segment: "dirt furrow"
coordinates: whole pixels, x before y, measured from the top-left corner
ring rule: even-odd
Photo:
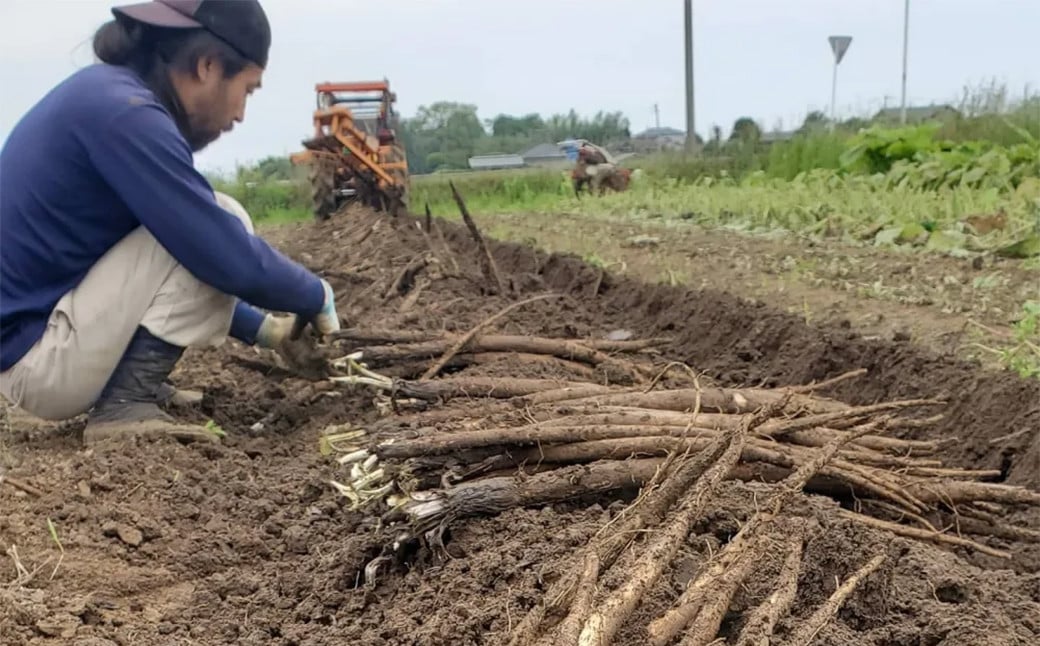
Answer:
[[[141,644],[501,644],[589,540],[631,500],[632,492],[466,519],[449,527],[442,550],[418,549],[367,581],[359,572],[391,537],[371,516],[357,512],[328,484],[343,468],[319,452],[318,433],[330,424],[372,425],[381,419],[368,390],[336,388],[294,376],[265,355],[230,343],[217,350],[188,353],[174,380],[206,391],[206,401],[192,418],[217,421],[229,434],[223,446],[203,447],[161,440],[131,442],[115,451],[85,451],[80,442],[81,424],[47,425],[14,414],[0,444],[4,468],[41,491],[40,497],[0,485],[0,541],[8,552],[0,580],[0,643]],[[935,453],[949,467],[1000,470],[1003,482],[1040,489],[1040,384],[927,352],[907,342],[865,340],[849,328],[807,326],[804,319],[741,298],[739,294],[642,283],[602,272],[574,257],[545,254],[520,245],[491,241],[495,262],[511,295],[495,294],[481,273],[478,249],[464,228],[440,221],[453,256],[447,259],[411,221],[399,222],[353,211],[325,223],[288,226],[268,233],[285,251],[327,276],[336,290],[345,324],[362,328],[463,334],[510,303],[550,291],[563,295],[516,309],[486,333],[583,340],[627,329],[636,338],[668,338],[655,362],[684,361],[712,385],[777,387],[823,380],[862,367],[869,375],[835,385],[826,395],[853,405],[938,395],[948,402],[941,422],[898,430],[898,437],[920,440],[957,438]],[[1011,561],[901,538],[842,519],[832,498],[800,494],[786,510],[808,522],[796,597],[775,630],[784,637],[877,553],[885,562],[859,585],[814,644],[869,644],[994,645],[1035,643],[1040,631],[1040,545],[990,537],[985,545],[1012,553]],[[712,555],[733,537],[772,489],[766,483],[725,481],[684,540],[675,559],[620,629],[615,644],[645,643],[647,625],[666,611]],[[444,374],[574,380],[574,361],[529,360],[500,352],[484,360],[445,365]],[[736,640],[746,619],[774,590],[784,554],[763,561],[735,594],[718,635]],[[1040,531],[1036,510],[1016,512],[1001,520]],[[411,281],[396,280],[423,253],[431,259]],[[56,528],[60,549],[48,531],[48,518]],[[436,357],[408,368],[422,372]],[[32,578],[18,577],[16,558]],[[601,584],[616,588],[608,571]]]

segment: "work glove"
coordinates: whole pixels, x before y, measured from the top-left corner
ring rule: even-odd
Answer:
[[[283,344],[291,336],[292,331],[300,317],[294,314],[290,316],[276,316],[272,314],[265,314],[256,338],[257,345],[273,350]],[[329,282],[322,280],[321,285],[326,293],[326,298],[321,306],[321,310],[311,320],[311,324],[319,335],[325,335],[339,330],[339,316],[336,312],[336,297]]]
[[[256,346],[272,350],[280,357],[284,367],[300,377],[312,380],[324,379],[330,375],[330,369],[325,354],[317,343],[316,335],[312,331],[304,330],[298,338],[292,338],[292,331],[298,319],[297,315],[287,316],[275,316],[267,313],[256,335]]]
[[[267,314],[264,319],[257,334],[256,343],[261,347],[274,349],[280,346],[289,337],[294,335],[299,336],[307,322],[295,315],[286,317],[277,317]],[[340,330],[340,321],[335,307],[334,294],[331,287],[327,281],[321,280],[322,285],[325,291],[325,298],[322,308],[314,318],[309,321],[320,337]]]
[[[289,337],[297,319],[296,315],[290,316],[275,316],[271,314],[266,314],[256,334],[256,345],[262,348],[269,349],[278,349]]]
[[[262,348],[274,350],[278,354],[289,369],[306,378],[321,379],[328,376],[329,368],[324,354],[317,345],[318,337],[340,330],[340,322],[336,310],[333,290],[327,281],[321,280],[325,293],[325,298],[322,308],[316,316],[310,320],[313,333],[308,333],[305,322],[298,315],[284,316],[277,316],[266,314],[256,334],[256,345]]]

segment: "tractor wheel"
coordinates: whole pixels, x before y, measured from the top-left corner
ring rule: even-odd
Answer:
[[[368,181],[363,180],[357,176],[355,186],[356,193],[353,199],[358,203],[377,211],[383,210],[382,196],[375,186]]]
[[[394,169],[389,171],[395,182],[397,188],[397,192],[393,199],[393,203],[392,210],[396,211],[402,209],[407,210],[409,191],[409,175],[407,169]],[[397,144],[393,146],[392,151],[387,161],[392,162],[407,162],[407,156],[404,146]]]
[[[338,207],[338,202],[335,191],[335,177],[336,167],[335,163],[324,159],[318,159],[312,164],[310,175],[312,206],[315,217],[319,220],[328,220]]]

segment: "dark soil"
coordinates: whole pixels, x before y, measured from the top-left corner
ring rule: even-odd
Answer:
[[[1040,276],[1035,268],[1022,260],[991,257],[975,260],[905,249],[886,249],[831,239],[825,244],[788,233],[753,234],[651,217],[609,217],[586,212],[565,214],[479,215],[477,222],[500,237],[558,251],[568,251],[647,282],[677,282],[703,289],[737,292],[740,297],[756,298],[809,322],[852,326],[867,337],[912,339],[914,343],[934,351],[996,366],[997,356],[976,346],[974,341],[989,347],[1005,347],[1012,336],[1011,325],[1021,317],[1023,301],[1035,300]]]
[[[43,491],[38,497],[0,485],[0,540],[9,552],[0,579],[0,644],[57,643],[80,644],[500,644],[577,553],[625,503],[608,498],[518,510],[452,524],[444,552],[419,551],[367,582],[360,571],[383,547],[387,532],[349,506],[329,485],[342,468],[318,451],[318,434],[331,423],[370,423],[378,418],[370,392],[334,389],[278,367],[273,357],[230,342],[218,350],[190,351],[174,377],[177,384],[205,390],[204,408],[188,415],[199,422],[211,418],[229,433],[221,446],[183,445],[171,440],[138,440],[104,450],[83,449],[80,421],[48,426],[11,412],[11,430],[0,437],[0,457],[7,473]],[[847,327],[807,327],[804,320],[732,294],[644,284],[612,276],[569,256],[549,256],[518,245],[495,244],[495,259],[519,298],[553,290],[566,297],[531,303],[494,326],[493,331],[567,338],[599,337],[621,328],[641,337],[671,336],[661,359],[685,361],[717,384],[778,386],[822,380],[861,366],[870,372],[827,393],[851,404],[940,395],[950,402],[941,424],[914,432],[919,438],[957,437],[939,456],[950,466],[1002,469],[1007,483],[1040,488],[1040,384],[926,352],[908,343],[863,339]],[[803,495],[789,511],[812,521],[792,616],[778,626],[781,636],[820,605],[841,581],[879,552],[889,558],[852,596],[814,643],[830,645],[1027,645],[1040,639],[1040,545],[972,537],[1014,554],[1010,561],[893,537],[837,518],[831,498]],[[384,329],[465,331],[509,303],[479,276],[475,246],[464,229],[439,222],[463,275],[444,278],[440,269],[452,263],[438,246],[434,264],[397,282],[406,266],[432,246],[412,221],[393,222],[364,213],[343,213],[326,223],[282,228],[270,235],[284,250],[329,278],[347,324]],[[618,644],[643,644],[645,625],[672,604],[707,553],[717,550],[755,510],[766,484],[727,483],[660,582],[622,631]],[[722,626],[722,636],[736,636],[744,614],[770,594],[783,554],[764,560],[737,596]],[[464,375],[575,378],[566,361],[522,362],[506,358],[465,368]],[[1040,514],[1028,509],[1005,520],[1040,530]],[[18,586],[15,559],[34,576]],[[47,529],[52,520],[62,549]]]

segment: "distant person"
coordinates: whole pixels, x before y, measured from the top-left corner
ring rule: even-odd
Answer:
[[[324,334],[340,328],[329,283],[279,253],[254,234],[250,218],[239,203],[215,191],[193,165],[193,156],[243,119],[247,97],[260,87],[272,37],[267,17],[257,0],[157,0],[112,8],[115,18],[96,31],[92,47],[100,62],[77,71],[45,95],[16,125],[0,153],[0,393],[30,414],[60,421],[90,411],[84,437],[87,443],[139,433],[169,434],[185,439],[212,438],[205,429],[177,422],[165,409],[182,398],[166,380],[187,346],[218,346],[229,335],[246,343],[280,348],[298,316]],[[252,306],[297,316],[275,317]]]

